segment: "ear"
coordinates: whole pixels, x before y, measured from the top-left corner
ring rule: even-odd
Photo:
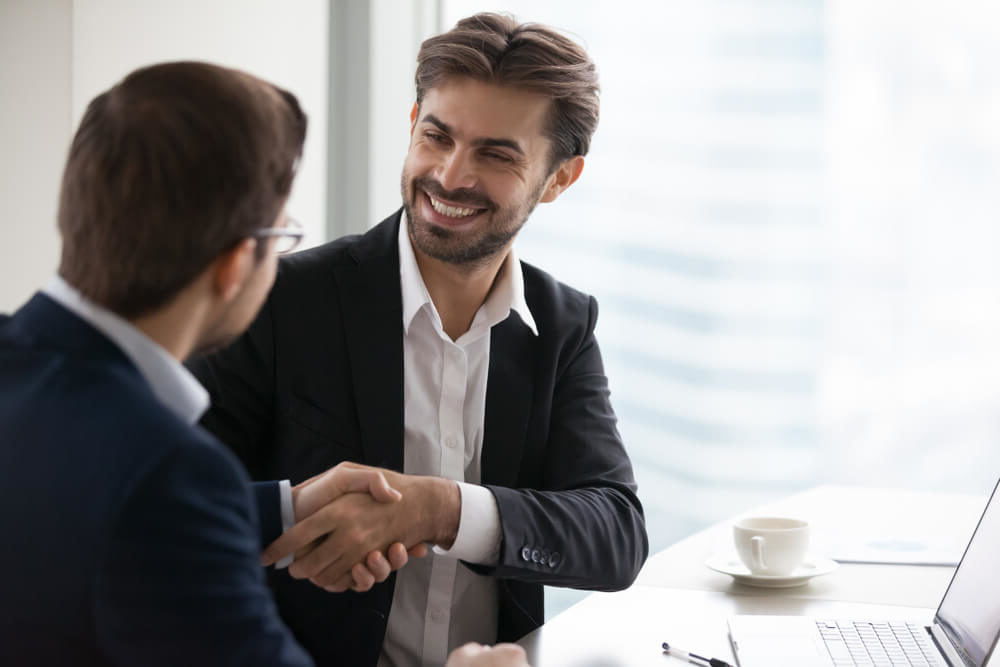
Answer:
[[[218,257],[210,269],[211,273],[211,283],[217,297],[225,303],[232,301],[253,271],[256,262],[255,255],[257,240],[248,238]]]
[[[577,180],[581,174],[584,166],[584,158],[581,156],[575,156],[563,162],[549,178],[548,183],[540,200],[542,202],[549,202],[554,201],[557,197]]]
[[[410,132],[411,138],[414,131],[417,118],[419,110],[419,106],[417,102],[414,102],[410,114]]]

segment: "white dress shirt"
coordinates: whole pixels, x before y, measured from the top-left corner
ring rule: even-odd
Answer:
[[[198,421],[210,405],[209,394],[193,375],[176,359],[162,347],[126,320],[88,300],[77,290],[56,275],[42,291],[48,296],[100,331],[124,352],[150,386],[153,393],[163,405],[187,423],[193,425]],[[281,514],[283,526],[286,530],[294,524],[294,518],[290,482],[284,479],[279,483],[281,502]],[[284,567],[291,563],[293,555],[278,562],[275,567]]]
[[[461,497],[461,514],[456,541],[448,551],[436,547],[423,559],[412,559],[397,575],[395,590],[379,667],[441,666],[450,650],[469,641],[495,643],[499,595],[493,578],[475,574],[457,560],[486,565],[497,564],[501,534],[499,514],[494,496],[481,483],[481,462],[491,329],[515,311],[526,326],[537,335],[536,325],[524,299],[523,277],[518,260],[511,250],[484,304],[478,310],[469,330],[454,342],[443,330],[442,322],[423,281],[411,246],[404,214],[398,235],[404,335],[404,473],[437,476],[457,481]]]

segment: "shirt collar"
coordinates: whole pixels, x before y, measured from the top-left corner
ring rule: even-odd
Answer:
[[[150,386],[155,396],[170,410],[187,423],[194,424],[208,408],[210,402],[208,393],[188,370],[162,347],[124,319],[88,300],[58,275],[42,290],[45,294],[99,330],[120,348],[134,364]]]
[[[520,263],[512,247],[506,259],[501,267],[493,287],[484,304],[485,314],[490,327],[506,319],[511,311],[517,312],[522,321],[534,335],[538,335],[536,324],[525,299],[523,274]],[[407,216],[404,210],[401,220],[398,236],[403,319],[404,330],[407,334],[413,319],[424,306],[429,304],[429,309],[440,328],[440,318],[432,302],[418,266],[408,232]]]

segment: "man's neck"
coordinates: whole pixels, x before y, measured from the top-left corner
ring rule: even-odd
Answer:
[[[198,345],[202,324],[207,313],[205,304],[200,300],[192,298],[189,290],[185,290],[166,305],[148,314],[129,319],[130,323],[163,348],[173,357],[182,363],[191,355]]]
[[[452,340],[456,340],[469,330],[477,312],[485,301],[493,287],[499,272],[509,254],[510,246],[484,262],[467,265],[455,265],[432,258],[413,248],[417,264],[428,292],[441,319],[444,331]]]

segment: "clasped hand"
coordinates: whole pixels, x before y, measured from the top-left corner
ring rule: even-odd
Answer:
[[[460,508],[459,493],[456,484],[440,478],[413,476],[351,463],[341,464],[293,488],[296,523],[264,551],[261,561],[268,566],[294,552],[295,559],[289,570],[291,577],[306,579],[330,592],[365,591],[405,565],[410,557],[426,556],[427,542],[449,546],[454,539]]]

